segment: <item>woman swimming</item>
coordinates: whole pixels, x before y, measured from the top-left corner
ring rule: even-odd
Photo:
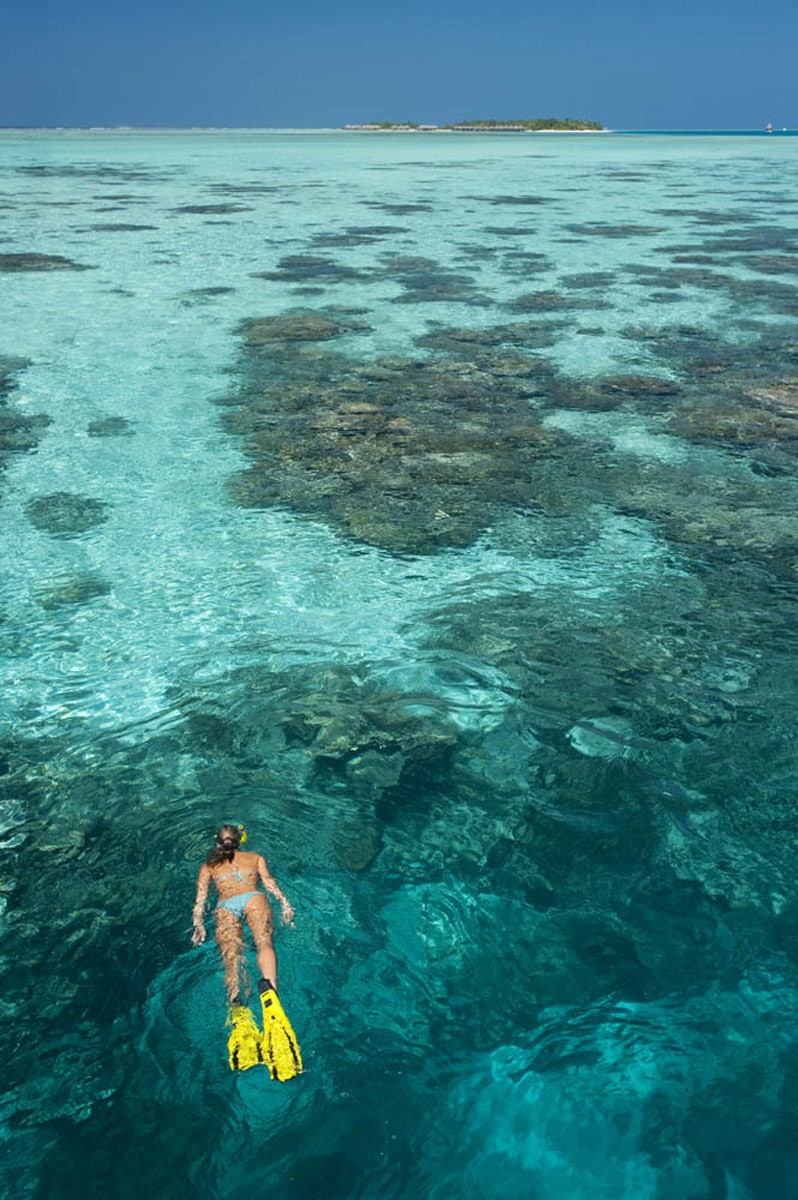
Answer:
[[[241,851],[240,846],[247,839],[243,826],[224,825],[217,831],[216,842],[199,871],[193,917],[192,941],[197,947],[206,940],[204,916],[210,881],[214,883],[219,898],[215,911],[216,937],[224,967],[224,980],[230,1004],[238,1003],[239,989],[239,971],[243,949],[243,917],[249,926],[256,947],[258,967],[264,979],[277,988],[277,962],[272,940],[273,922],[271,907],[265,893],[257,889],[259,879],[265,890],[280,902],[283,922],[287,924],[293,921],[294,911],[271,874],[263,857],[254,853]]]

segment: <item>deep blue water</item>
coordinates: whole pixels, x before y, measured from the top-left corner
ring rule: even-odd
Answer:
[[[289,1199],[778,1200],[798,1194],[797,902],[795,880],[798,369],[798,159],[791,139],[728,134],[513,138],[323,133],[5,131],[0,138],[0,501],[4,582],[0,596],[0,937],[3,1019],[2,1188],[14,1197],[237,1200],[263,1189]],[[189,945],[195,874],[220,821],[243,821],[297,910],[296,928],[278,931],[282,997],[302,1044],[306,1074],[287,1085],[227,1069],[224,995],[216,947]]]

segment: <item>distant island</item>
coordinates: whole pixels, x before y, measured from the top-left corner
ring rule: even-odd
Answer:
[[[549,132],[605,132],[605,127],[600,122],[584,120],[553,118],[514,120],[474,120],[440,125],[409,122],[379,122],[344,125],[344,129],[350,131],[383,132],[494,132],[506,133]]]

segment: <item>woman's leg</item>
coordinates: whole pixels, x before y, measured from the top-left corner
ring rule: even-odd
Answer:
[[[265,894],[259,893],[250,899],[245,909],[245,916],[255,943],[258,966],[262,977],[270,981],[277,989],[277,962],[272,940],[273,922],[271,907]]]
[[[221,954],[224,970],[224,982],[228,997],[230,1004],[237,1003],[240,989],[239,978],[239,966],[242,958],[243,944],[242,929],[240,921],[224,907],[218,907],[215,914],[216,924],[216,940]]]

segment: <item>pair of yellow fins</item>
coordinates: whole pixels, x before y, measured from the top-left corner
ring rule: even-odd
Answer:
[[[232,1070],[245,1070],[260,1064],[267,1065],[272,1079],[284,1082],[300,1074],[303,1069],[300,1048],[290,1022],[270,981],[261,978],[258,985],[263,1021],[263,1031],[259,1028],[249,1007],[238,1004],[231,1008],[228,1023],[232,1027],[228,1040],[229,1065]]]

